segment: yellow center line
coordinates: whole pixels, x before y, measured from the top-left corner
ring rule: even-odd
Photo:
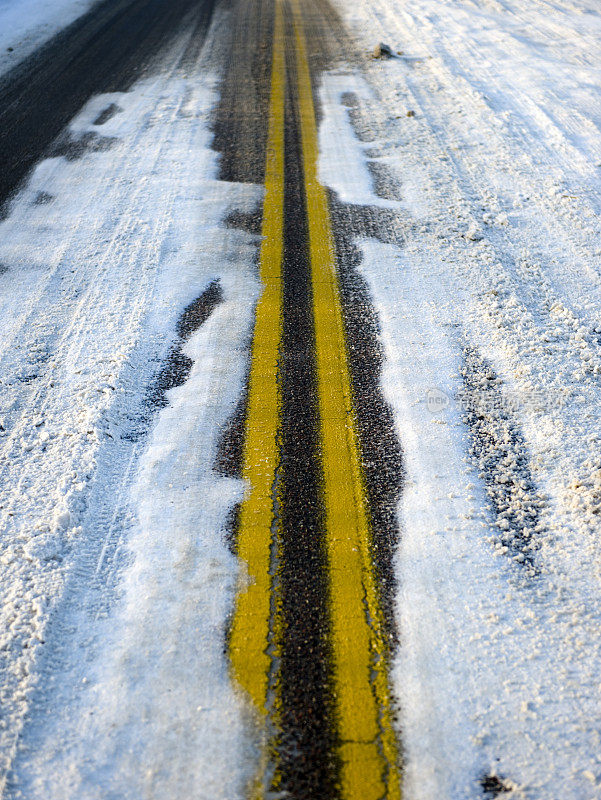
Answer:
[[[335,251],[326,192],[318,179],[318,141],[310,73],[304,33],[298,0],[292,0],[296,53],[296,68],[311,264],[322,456],[326,511],[326,526],[335,700],[342,767],[341,787],[344,800],[393,800],[401,796],[398,746],[393,725],[388,682],[388,651],[373,566],[369,517],[360,460],[360,448],[356,426],[336,265]]]
[[[401,797],[399,759],[388,686],[388,652],[372,560],[369,516],[360,461],[360,448],[356,426],[332,231],[327,196],[317,177],[318,145],[309,66],[298,0],[292,0],[296,69],[313,293],[322,464],[324,481],[335,702],[342,768],[341,787],[343,799],[394,800]],[[280,443],[281,393],[277,368],[282,337],[282,272],[284,212],[284,113],[286,84],[282,0],[275,0],[275,14],[260,267],[264,290],[257,305],[251,362],[243,471],[247,486],[238,525],[238,555],[246,565],[246,575],[238,593],[229,642],[233,674],[265,721],[275,710],[269,707],[270,676],[280,643],[278,599],[272,575],[272,551],[277,542],[275,503]],[[259,779],[253,796],[263,796]],[[261,772],[265,769],[268,753],[264,751]]]
[[[268,130],[260,264],[260,277],[265,287],[257,305],[252,348],[243,468],[243,474],[247,487],[239,518],[237,548],[239,557],[246,565],[245,580],[238,593],[230,632],[229,649],[234,676],[264,717],[268,712],[268,694],[272,655],[269,651],[270,628],[273,624],[271,562],[274,537],[276,491],[275,486],[279,454],[279,426],[281,402],[278,369],[279,348],[282,336],[282,271],[284,204],[284,122],[285,66],[282,11],[276,0],[271,79],[271,93]]]

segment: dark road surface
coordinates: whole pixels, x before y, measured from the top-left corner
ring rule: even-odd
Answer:
[[[221,179],[266,184],[262,234],[277,243],[262,253],[260,271],[267,285],[281,284],[279,301],[270,292],[268,302],[282,304],[267,324],[281,325],[278,364],[279,419],[273,433],[278,439],[279,458],[273,473],[273,517],[277,532],[272,535],[244,519],[234,535],[244,553],[257,551],[256,542],[267,536],[272,549],[270,571],[271,613],[268,621],[250,600],[240,605],[234,619],[232,655],[236,672],[258,706],[267,708],[267,764],[259,777],[265,796],[279,792],[293,798],[397,798],[395,745],[387,720],[390,711],[374,676],[362,683],[362,636],[370,636],[379,661],[371,666],[374,674],[387,662],[396,637],[391,613],[394,588],[392,560],[397,538],[396,506],[402,474],[401,456],[390,413],[379,390],[381,358],[377,337],[378,324],[365,287],[357,272],[358,254],[350,243],[360,229],[378,230],[378,220],[370,218],[370,209],[350,215],[344,205],[312,195],[311,161],[312,111],[306,88],[314,95],[320,71],[352,57],[352,45],[346,40],[341,22],[327,2],[302,3],[305,52],[296,3],[282,3],[283,29],[273,22],[273,4],[259,1],[236,3],[231,41],[216,119],[215,147],[222,153]],[[342,314],[347,337],[346,355],[356,406],[336,434],[336,457],[344,464],[346,448],[360,447],[361,472],[333,478],[326,431],[338,429],[333,419],[324,430],[323,415],[338,411],[324,409],[324,392],[336,396],[337,347],[326,332],[316,336],[316,315],[335,314],[329,299],[324,310],[315,246],[330,236],[326,215],[331,219]],[[352,487],[369,509],[369,569],[378,587],[365,634],[352,610],[354,592],[370,594],[368,576],[349,565],[349,575],[340,583],[331,577],[341,567],[333,562],[336,537],[356,536],[353,508],[346,508],[345,519],[334,522],[331,496]],[[258,311],[250,384],[251,404],[246,431],[272,422],[264,410],[272,402],[268,389],[256,388],[257,412],[252,410],[254,370],[262,376],[270,360],[262,322]],[[244,651],[244,636],[239,629],[249,627],[248,653],[260,627],[266,626],[262,648],[272,654],[270,667],[258,652],[256,663]],[[264,460],[254,435],[241,472],[252,485],[261,479],[254,466]],[[350,615],[349,633],[357,668],[345,673],[340,617]],[[371,726],[367,704],[358,699],[364,690],[377,696],[379,722]],[[269,670],[266,694],[256,693],[255,671]],[[279,189],[277,161],[282,156],[283,182]],[[306,63],[311,64],[310,87],[304,83]],[[355,444],[349,431],[355,425],[359,442]],[[369,752],[368,736],[375,736],[373,753]],[[349,742],[351,728],[362,741]],[[262,583],[258,557],[258,572],[250,571]],[[266,152],[266,129],[271,130]]]
[[[91,96],[101,93],[125,90],[151,67],[153,56],[170,41],[189,13],[189,24],[197,27],[195,46],[202,40],[212,16],[215,0],[104,0],[0,79],[0,207],[7,199],[75,114]]]

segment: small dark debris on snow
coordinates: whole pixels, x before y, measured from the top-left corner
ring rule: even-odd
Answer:
[[[484,237],[482,231],[476,226],[472,226],[465,232],[464,236],[467,240],[477,242],[482,241]]]
[[[14,48],[12,47],[7,47],[7,52],[13,52]]]
[[[486,797],[492,800],[500,795],[511,791],[513,787],[510,783],[496,775],[486,774],[481,778],[480,783]]]
[[[386,58],[394,58],[395,54],[390,46],[384,43],[379,43],[374,50],[373,54],[373,58],[377,59]]]
[[[415,111],[413,110],[409,110],[406,112],[406,116],[409,117],[414,117],[415,115]]]

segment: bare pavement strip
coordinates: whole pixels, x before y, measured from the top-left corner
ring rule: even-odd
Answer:
[[[260,267],[265,289],[258,306],[250,374],[244,473],[250,488],[239,515],[237,532],[238,554],[248,566],[248,585],[240,591],[230,635],[230,651],[235,675],[267,720],[265,764],[254,788],[258,796],[280,789],[293,794],[305,783],[320,797],[400,797],[399,757],[387,672],[389,650],[373,562],[369,511],[363,475],[334,244],[327,195],[317,177],[317,138],[311,79],[300,7],[276,3],[262,243]],[[282,709],[283,697],[294,696],[295,688],[284,685],[300,678],[300,672],[287,672],[288,648],[302,646],[303,634],[290,637],[290,619],[298,615],[306,587],[297,584],[295,597],[284,599],[287,571],[298,571],[305,560],[322,570],[323,617],[319,622],[326,650],[317,648],[305,658],[328,658],[330,689],[312,713],[331,717],[322,730],[322,755],[312,759],[304,752],[302,735],[297,735],[294,750],[286,740],[286,709]],[[281,380],[290,373],[285,361],[296,357],[286,349],[291,340],[284,332],[291,316],[283,307],[284,281],[301,283],[303,267],[309,274],[307,291],[295,300],[308,302],[309,331],[302,368],[314,378],[309,386],[315,401],[306,429],[297,431],[318,464],[314,497],[302,498],[289,489],[305,477],[293,474],[308,465],[291,457],[284,421],[299,412],[299,381]],[[303,526],[312,532],[292,563],[286,538],[297,536]],[[299,270],[281,269],[288,248],[301,251]],[[284,156],[287,145],[301,161],[300,169]],[[294,527],[286,524],[293,506],[300,502]],[[295,218],[294,234],[287,233],[286,211]],[[295,210],[285,203],[285,194],[297,192]],[[292,754],[305,768],[291,767]],[[317,741],[306,742],[314,754]],[[298,709],[296,719],[302,719],[304,709]],[[328,743],[334,752],[328,760]],[[311,513],[313,505],[322,513]],[[325,690],[315,685],[314,693]]]

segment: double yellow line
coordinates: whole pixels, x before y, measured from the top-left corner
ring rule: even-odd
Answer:
[[[291,11],[312,282],[322,467],[324,483],[334,701],[341,768],[340,796],[346,800],[395,800],[401,796],[399,757],[388,684],[388,650],[372,559],[370,523],[360,459],[334,245],[327,196],[317,177],[318,140],[306,43],[298,0],[291,0]],[[260,272],[265,288],[257,307],[249,385],[249,397],[243,471],[248,487],[239,518],[238,553],[248,570],[238,595],[230,636],[230,654],[234,674],[263,718],[271,716],[278,700],[270,697],[274,664],[279,648],[280,611],[273,578],[274,551],[278,547],[277,494],[281,395],[277,368],[282,337],[282,271],[284,216],[284,123],[286,72],[283,10],[281,0],[276,0]]]

